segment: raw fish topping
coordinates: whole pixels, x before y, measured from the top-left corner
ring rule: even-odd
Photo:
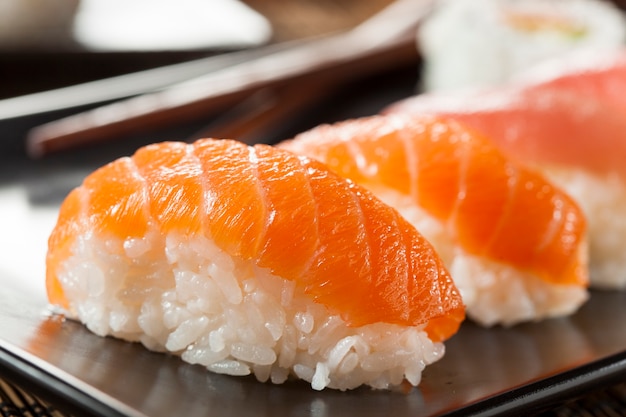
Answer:
[[[50,238],[48,260],[48,288],[51,301],[69,307],[57,275],[70,254],[78,236],[93,233],[104,238],[111,236],[124,239],[126,247],[152,233],[202,234],[231,256],[255,262],[258,266],[286,279],[295,281],[317,302],[340,314],[352,327],[381,322],[408,325],[426,325],[432,339],[443,340],[453,334],[464,316],[460,297],[446,270],[428,242],[394,210],[382,203],[366,190],[332,173],[321,163],[264,145],[249,147],[234,141],[203,140],[190,145],[173,142],[152,145],[141,149],[131,158],[122,158],[103,167],[86,178],[83,185],[72,192],[62,206],[58,223]]]

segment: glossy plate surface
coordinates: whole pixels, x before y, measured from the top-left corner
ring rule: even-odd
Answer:
[[[39,161],[28,161],[5,142],[0,163],[0,345],[0,373],[76,415],[187,416],[225,415],[242,416],[290,415],[332,416],[355,415],[363,416],[491,415],[528,413],[583,393],[590,388],[614,381],[626,372],[626,292],[593,292],[590,301],[573,317],[522,325],[507,329],[500,328],[484,329],[467,322],[447,344],[446,357],[425,370],[421,386],[406,393],[359,389],[348,392],[328,390],[317,392],[304,383],[292,382],[277,386],[259,383],[253,378],[231,377],[209,373],[200,367],[187,364],[175,357],[149,352],[139,345],[93,335],[81,325],[50,314],[45,301],[43,266],[47,237],[54,223],[58,205],[69,189],[78,184],[89,171],[118,155],[127,154],[142,143],[175,137],[182,138],[196,127],[182,126],[153,136],[137,138],[97,149],[72,152]],[[414,86],[414,74],[412,70],[369,81],[367,90],[361,85],[341,91],[341,95],[294,129],[301,130],[323,121],[338,120],[358,115],[371,114],[391,101],[410,94]],[[6,140],[19,137],[28,126],[41,122],[42,116],[0,122],[0,132]]]

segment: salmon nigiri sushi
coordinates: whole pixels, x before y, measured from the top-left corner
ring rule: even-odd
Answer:
[[[537,173],[507,158],[487,140],[455,122],[448,122],[432,117],[408,117],[390,115],[351,120],[315,128],[279,145],[291,151],[318,159],[340,174],[366,187],[381,199],[397,209],[432,243],[448,267],[463,297],[469,317],[483,325],[510,324],[569,314],[576,310],[588,297],[587,247],[585,241],[585,219],[579,207],[570,197]]]
[[[314,389],[349,389],[365,384],[378,388],[391,388],[406,381],[418,385],[423,367],[443,357],[445,341],[456,332],[465,314],[460,294],[432,246],[403,217],[365,190],[335,174],[319,162],[265,145],[248,146],[236,141],[206,139],[190,144],[169,142],[142,147],[131,157],[121,158],[95,171],[65,198],[49,241],[46,284],[50,302],[97,334],[142,342],[147,348],[181,355],[183,360],[204,365],[211,371],[233,375],[253,374],[260,380],[281,383],[293,376],[309,381]]]
[[[550,179],[574,197],[588,218],[590,254],[590,280],[592,286],[600,288],[626,288],[626,252],[622,248],[626,240],[626,221],[622,218],[626,208],[626,92],[626,48],[609,51],[581,51],[542,64],[519,76],[515,83],[499,88],[442,94],[427,94],[415,96],[394,104],[386,109],[384,113],[432,114],[455,120],[485,135],[506,154],[540,170]]]

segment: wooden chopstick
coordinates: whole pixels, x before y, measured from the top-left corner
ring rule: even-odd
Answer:
[[[226,111],[222,115],[199,131],[186,138],[190,141],[202,138],[234,138],[245,143],[252,144],[265,141],[275,141],[279,139],[273,135],[279,128],[320,103],[334,91],[334,84],[306,84],[302,85],[287,85],[280,87],[263,89],[252,94]]]
[[[27,136],[27,152],[34,158],[53,152],[95,142],[109,140],[134,132],[189,120],[229,106],[264,88],[284,86],[288,83],[317,83],[325,85],[365,76],[405,63],[416,60],[415,31],[417,25],[430,9],[431,0],[398,0],[369,20],[347,32],[319,39],[227,68],[178,84],[159,92],[147,94],[108,105],[33,128]]]
[[[236,51],[150,69],[50,90],[0,100],[0,120],[5,120],[108,102],[123,99],[142,94],[158,91],[181,82],[218,70],[226,68],[302,44],[303,40],[298,40],[246,50]]]

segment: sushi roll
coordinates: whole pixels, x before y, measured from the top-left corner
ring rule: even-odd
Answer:
[[[623,45],[626,40],[626,20],[622,11],[609,1],[587,0],[443,0],[438,2],[434,12],[418,29],[417,43],[424,60],[421,86],[423,91],[445,91],[502,84],[516,74],[544,60],[579,49],[592,49],[611,48]]]
[[[356,119],[315,128],[279,145],[288,150],[320,160],[338,173],[367,188],[384,201],[394,207],[432,243],[449,269],[466,305],[468,317],[485,326],[499,324],[506,325],[571,314],[588,298],[586,222],[580,208],[570,197],[539,174],[504,156],[488,140],[455,122],[431,117],[411,117],[400,115],[389,115]]]
[[[232,140],[203,139],[191,144],[168,142],[142,147],[133,156],[119,159],[93,172],[63,201],[57,223],[49,239],[46,282],[50,302],[70,317],[80,320],[94,333],[143,343],[149,349],[180,355],[184,361],[205,366],[210,371],[232,375],[254,374],[258,380],[281,383],[294,376],[309,382],[313,388],[351,389],[364,384],[376,388],[392,388],[407,381],[417,386],[425,366],[443,357],[445,340],[454,335],[465,315],[461,297],[442,262],[429,243],[395,211],[364,189],[334,174],[321,163],[266,145],[249,146]]]
[[[607,289],[626,289],[626,253],[622,248],[626,239],[626,221],[622,218],[626,208],[626,129],[626,49],[620,48],[612,51],[580,51],[543,63],[520,75],[514,81],[501,87],[460,92],[422,94],[411,97],[389,106],[383,113],[397,113],[418,115],[429,114],[457,121],[486,136],[504,153],[542,172],[553,182],[570,194],[582,208],[588,220],[590,255],[590,283],[593,287]]]

